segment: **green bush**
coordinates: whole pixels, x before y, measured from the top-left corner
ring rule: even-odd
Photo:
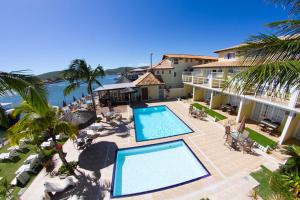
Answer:
[[[57,173],[57,175],[64,175],[68,176],[72,174],[69,174],[69,172],[66,166],[64,165],[62,165],[59,169]],[[70,164],[69,165],[73,170],[77,168],[78,164],[78,161],[72,161],[68,163]]]

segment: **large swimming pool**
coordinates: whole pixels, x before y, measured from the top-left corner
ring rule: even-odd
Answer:
[[[151,107],[141,108],[137,108],[133,109],[133,112],[135,127],[136,140],[137,142],[167,137],[179,135],[194,132],[166,106],[153,106]]]
[[[182,139],[170,142],[156,144],[145,146],[122,149],[117,151],[116,159],[114,167],[112,193],[113,197],[128,196],[161,190],[187,183],[209,176],[210,174],[185,143]]]

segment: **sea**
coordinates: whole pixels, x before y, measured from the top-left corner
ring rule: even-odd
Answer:
[[[64,96],[63,90],[65,89],[68,84],[67,80],[66,81],[60,82],[46,85],[46,86],[48,93],[48,101],[51,105],[56,106],[62,107],[64,99],[67,104],[68,104],[73,102],[73,98],[74,98],[78,99],[82,97],[82,95],[87,95],[87,84],[83,83],[80,86],[80,87],[73,91],[70,95],[66,96]],[[13,108],[14,107],[18,105],[22,102],[22,100],[20,96],[16,94],[13,94],[9,95],[0,97],[0,103],[12,103]],[[103,85],[116,83],[118,76],[116,75],[107,75],[99,79],[98,77],[98,81]],[[4,134],[5,130],[4,129],[0,129],[0,141]],[[92,89],[95,89],[99,87],[99,86],[94,84]]]
[[[48,92],[48,102],[52,105],[61,107],[63,104],[64,99],[67,104],[73,102],[73,97],[77,99],[82,97],[82,95],[87,95],[87,84],[83,83],[81,84],[79,88],[73,91],[70,95],[66,96],[64,96],[63,91],[66,87],[68,84],[69,83],[66,81],[55,83],[52,84],[48,84],[46,87]],[[12,103],[14,107],[15,106],[21,103],[22,99],[17,95],[15,95],[11,94],[13,95],[9,95],[1,97],[0,98],[0,102],[3,103]],[[117,79],[117,75],[107,75],[102,78],[98,78],[98,79],[102,85],[111,84],[115,83]],[[93,89],[95,89],[99,87],[98,85],[93,85]]]

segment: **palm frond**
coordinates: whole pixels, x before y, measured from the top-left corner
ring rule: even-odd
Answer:
[[[294,60],[292,61],[283,61],[266,64],[262,64],[248,69],[239,73],[235,76],[229,81],[225,84],[224,89],[236,90],[242,93],[251,90],[257,91],[266,90],[270,90],[273,92],[279,91],[281,93],[287,93],[292,86],[300,86],[300,60]]]
[[[64,90],[64,94],[65,96],[68,95],[73,91],[79,87],[80,87],[80,82],[73,82],[69,84]]]
[[[272,2],[276,4],[278,4],[290,10],[290,14],[292,15],[296,15],[300,13],[300,0],[269,0]]]
[[[47,91],[45,87],[41,81],[37,78],[33,76],[25,74],[22,74],[22,70],[17,72],[13,72],[9,73],[4,72],[0,72],[0,95],[4,95],[8,92],[12,92],[14,91],[18,93],[21,97],[29,103],[34,106],[41,112],[43,112],[48,105],[47,104]]]
[[[285,39],[280,38],[275,35],[261,34],[257,36],[252,36],[248,42],[237,49],[240,55],[244,60],[247,64],[254,65],[269,63],[275,62],[279,60],[279,61],[292,60],[296,60],[300,59],[300,35],[296,37],[290,38],[283,38]]]
[[[77,128],[69,123],[64,121],[60,121],[56,123],[54,127],[54,132],[57,134],[62,133],[70,137],[70,138],[74,138],[76,136],[77,132]]]
[[[297,36],[300,32],[300,20],[295,20],[290,19],[286,20],[278,21],[267,24],[268,27],[276,30],[277,31],[277,35],[281,36],[284,35],[288,36],[292,38]]]

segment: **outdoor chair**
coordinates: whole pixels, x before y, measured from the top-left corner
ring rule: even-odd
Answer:
[[[24,171],[21,173],[17,174],[15,178],[11,181],[10,185],[15,186],[19,185],[17,184],[20,183],[23,185],[27,185],[26,184],[30,179],[30,177],[28,173]]]
[[[227,139],[225,144],[227,144],[230,150],[232,149],[236,149],[237,147],[237,142],[230,134]]]
[[[252,153],[252,148],[254,144],[254,141],[249,139],[248,140],[244,142],[243,147],[242,148],[244,154],[244,152],[248,153]]]
[[[244,138],[248,138],[250,133],[248,132],[250,131],[244,130],[243,133],[242,133]]]
[[[231,127],[229,126],[225,126],[225,133],[223,138],[225,138],[225,142],[226,142],[231,133]]]
[[[26,172],[28,172],[37,173],[36,168],[42,163],[37,159],[33,160],[32,159],[31,163],[23,165],[15,172],[16,175],[25,171]]]

